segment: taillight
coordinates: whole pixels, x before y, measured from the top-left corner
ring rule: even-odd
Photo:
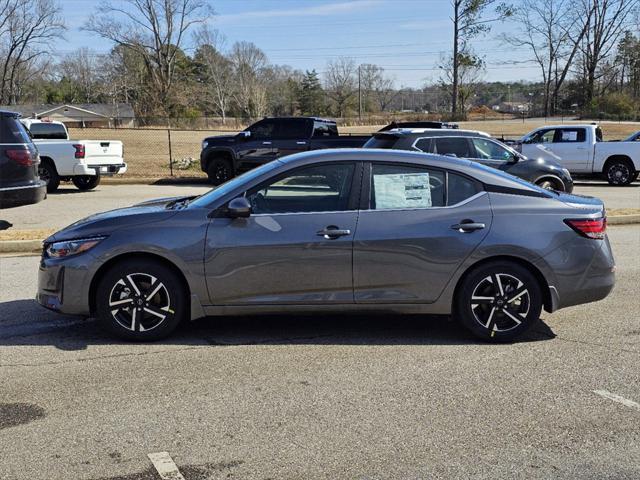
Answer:
[[[579,234],[587,238],[594,239],[601,239],[605,238],[607,222],[606,217],[602,217],[597,219],[567,219],[563,221]]]
[[[25,148],[21,149],[9,149],[5,150],[6,156],[11,160],[22,166],[33,166],[35,163],[35,158],[28,149]]]
[[[81,144],[72,144],[75,149],[75,158],[80,159],[85,158],[85,146]]]

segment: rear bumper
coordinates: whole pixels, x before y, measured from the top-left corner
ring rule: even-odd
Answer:
[[[73,175],[83,175],[94,176],[99,172],[101,176],[110,176],[118,174],[124,174],[127,170],[127,163],[115,164],[92,164],[88,165],[83,163],[79,163],[73,167]]]
[[[39,181],[35,184],[23,186],[8,187],[0,188],[0,209],[11,208],[38,203],[46,198],[46,183],[43,181]]]

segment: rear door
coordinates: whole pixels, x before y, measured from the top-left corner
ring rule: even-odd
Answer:
[[[582,127],[564,127],[556,129],[552,144],[547,146],[550,151],[561,160],[555,159],[571,172],[589,172],[593,154],[593,146],[588,142],[586,128]]]
[[[278,126],[275,133],[273,143],[274,153],[275,157],[280,157],[304,151],[309,149],[309,140],[311,136],[313,127],[313,120],[304,118],[287,118],[278,120]]]
[[[360,214],[354,244],[354,293],[356,303],[432,303],[439,297],[455,270],[473,251],[487,234],[491,225],[492,215],[488,197],[478,182],[460,174],[416,165],[374,163],[364,170],[363,193],[368,200]]]
[[[434,137],[432,140],[432,153],[466,159],[470,159],[474,156],[470,140],[465,137]]]

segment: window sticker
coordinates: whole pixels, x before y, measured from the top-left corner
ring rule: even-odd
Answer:
[[[414,173],[410,174],[390,174],[374,175],[374,189],[375,193],[376,209],[419,208],[426,208],[432,206],[430,183],[430,177],[429,173]]]
[[[578,132],[576,130],[570,131],[563,130],[561,133],[562,133],[562,141],[574,142],[577,141],[577,134]]]

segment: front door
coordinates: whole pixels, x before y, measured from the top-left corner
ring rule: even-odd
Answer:
[[[492,217],[488,196],[477,182],[461,175],[425,167],[385,164],[373,164],[363,183],[367,183],[370,191],[368,208],[361,211],[354,243],[354,291],[356,303],[432,303],[439,297],[454,272],[479,244],[489,231]]]
[[[277,125],[276,121],[272,119],[264,119],[252,125],[249,130],[249,136],[240,140],[236,152],[239,170],[247,170],[275,159],[275,151],[273,145],[273,137],[275,133]]]
[[[514,154],[502,145],[490,139],[475,137],[470,139],[472,143],[474,152],[473,156],[473,160],[496,169],[504,170],[508,170],[510,166],[513,166],[516,159]]]
[[[329,163],[298,168],[269,180],[245,193],[252,206],[252,213],[249,218],[214,218],[208,228],[205,264],[207,283],[212,305],[298,304],[329,303],[353,303],[352,259],[353,241],[357,223],[356,197],[359,193],[359,175],[356,175],[356,163]]]

